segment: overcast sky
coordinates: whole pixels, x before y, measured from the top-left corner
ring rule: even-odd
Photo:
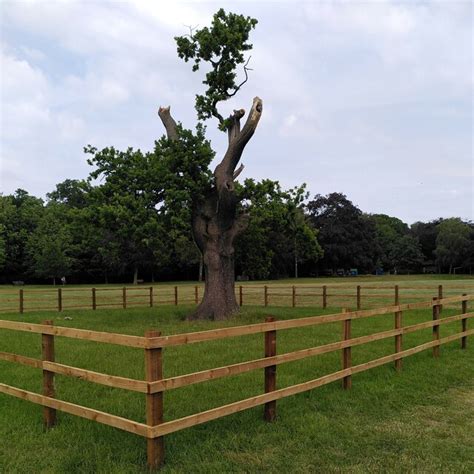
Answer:
[[[259,128],[243,154],[244,172],[241,177],[270,178],[289,188],[306,181],[312,195],[342,192],[365,212],[393,214],[407,222],[454,216],[474,220],[473,120],[473,9],[471,1],[430,1],[372,1],[242,2],[80,1],[1,1],[1,193],[8,194],[21,187],[41,197],[66,178],[85,178],[91,170],[82,151],[84,145],[150,148],[163,131],[156,112],[159,105],[171,105],[173,115],[188,128],[195,126],[194,95],[203,90],[202,76],[177,57],[174,36],[186,33],[186,25],[206,26],[219,7],[258,18],[259,22],[252,35],[251,77],[239,95],[221,108],[225,114],[236,107],[248,110],[256,94],[264,100],[264,112]],[[209,136],[219,155],[225,150],[226,139],[213,122],[208,122]]]

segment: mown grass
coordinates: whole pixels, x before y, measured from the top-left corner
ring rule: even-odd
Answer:
[[[338,382],[277,402],[277,422],[269,424],[262,421],[262,406],[166,436],[166,463],[164,472],[474,472],[474,340],[468,340],[468,349],[461,351],[459,341],[442,346],[440,359],[432,359],[431,350],[406,358],[403,373],[396,373],[390,364],[353,376],[353,390],[344,392]],[[58,426],[46,433],[42,430],[41,407],[0,394],[0,472],[105,472],[109,473],[142,472],[146,470],[145,440],[137,436],[60,412]],[[2,316],[6,319],[39,322],[44,319],[53,319],[56,325],[141,335],[151,327],[168,334],[262,321],[270,313],[279,319],[331,313],[317,308],[247,307],[237,317],[225,322],[188,322],[183,319],[191,307],[167,307],[147,309],[52,312]],[[263,370],[165,392],[165,419],[169,420],[262,393]],[[181,374],[263,356],[263,335],[255,335],[164,349],[165,376]],[[144,378],[144,356],[141,350],[56,337],[56,361],[110,374]],[[144,422],[145,406],[143,395],[56,375],[57,398]],[[309,380],[340,369],[340,352],[278,366],[278,388]],[[278,354],[340,340],[341,323],[278,332]],[[0,382],[34,391],[41,392],[41,371],[0,361]],[[39,358],[41,349],[40,335],[0,330],[0,350]],[[358,364],[392,352],[394,343],[391,339],[353,348],[353,363]],[[393,314],[353,322],[353,336],[392,329]],[[431,340],[431,329],[404,336],[404,349]],[[431,311],[404,312],[404,325],[431,319]],[[441,326],[441,337],[458,332],[461,322]],[[458,309],[444,309],[441,317],[459,313]]]
[[[394,286],[399,285],[399,301],[404,303],[427,300],[438,294],[438,285],[442,285],[444,297],[474,292],[474,278],[464,275],[390,275],[386,276],[362,276],[355,278],[308,278],[250,282],[237,282],[236,287],[236,296],[240,295],[238,286],[242,286],[244,305],[264,305],[264,286],[268,287],[267,301],[270,306],[292,306],[292,286],[296,288],[295,306],[323,307],[322,286],[327,285],[327,306],[354,307],[357,301],[356,292],[357,285],[361,285],[361,302],[363,308],[384,306],[393,304],[395,295]],[[58,289],[62,289],[62,308],[67,310],[78,309],[89,309],[94,305],[91,285],[70,285],[54,287],[50,285],[27,285],[21,288],[8,285],[0,285],[0,313],[18,312],[20,304],[19,290],[23,289],[23,307],[25,312],[56,310],[58,306]],[[126,291],[126,307],[148,307],[150,303],[150,286],[152,288],[154,306],[172,304],[175,300],[175,286],[178,286],[178,301],[180,305],[194,303],[196,283],[198,287],[198,301],[205,291],[202,283],[186,281],[182,282],[163,282],[154,284],[128,285]],[[123,285],[94,285],[97,308],[120,308],[123,304]]]

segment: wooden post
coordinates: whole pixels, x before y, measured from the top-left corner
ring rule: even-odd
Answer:
[[[342,349],[342,368],[345,369],[352,367],[352,360],[351,347],[347,347]],[[343,325],[343,340],[347,340],[351,339],[351,319],[347,319],[342,321]],[[342,385],[343,389],[350,389],[352,386],[352,377],[353,376],[349,375],[342,378]],[[348,312],[348,309],[343,309],[343,313]]]
[[[441,299],[443,298],[443,285],[439,285],[438,288],[438,298]],[[439,305],[439,310],[440,314],[443,308],[443,305]]]
[[[174,303],[176,307],[178,304],[178,288],[176,285],[174,288]]]
[[[295,286],[292,286],[292,306],[293,308],[296,307],[296,290]]]
[[[127,302],[126,287],[123,287],[122,292],[122,303],[123,309],[126,309],[127,307]]]
[[[57,296],[58,300],[57,302],[58,308],[58,312],[61,312],[62,310],[62,289],[60,288],[58,288],[58,292]]]
[[[434,321],[439,320],[440,316],[440,305],[436,303],[433,307],[433,319]],[[432,330],[433,336],[433,340],[439,340],[440,338],[440,328],[439,324],[433,326]],[[433,347],[433,357],[439,357],[440,353],[440,346],[438,345]],[[433,300],[435,303],[437,300],[436,296]]]
[[[239,285],[239,306],[242,307],[243,305],[243,289],[242,285]]]
[[[152,307],[153,307],[153,289],[152,285],[149,289],[149,306]]]
[[[50,361],[54,362],[55,358],[54,336],[49,334],[42,334],[42,361]],[[48,397],[55,398],[54,377],[54,373],[43,369],[43,395]],[[47,429],[52,428],[56,423],[56,410],[48,407],[43,407],[43,420],[44,428]],[[42,322],[42,324],[52,326],[54,321],[47,320]]]
[[[25,290],[21,289],[19,291],[19,311],[22,315],[24,311],[24,291]]]
[[[265,384],[265,394],[276,390],[276,364],[271,366],[265,367],[264,371],[265,377],[264,386]],[[264,333],[265,351],[265,357],[271,357],[276,356],[276,330],[271,330]],[[264,419],[269,422],[276,420],[276,400],[265,403],[264,410]],[[274,317],[269,316],[265,320],[265,322],[271,322],[276,321]]]
[[[400,334],[395,336],[395,353],[397,353],[402,351],[402,334]],[[402,313],[400,310],[399,312],[395,312],[395,329],[401,329],[402,327]],[[399,359],[395,360],[395,368],[398,372],[402,370],[402,359]]]
[[[266,284],[264,287],[264,306],[267,307],[268,305],[268,288]]]
[[[327,288],[325,284],[323,287],[323,296],[322,294],[323,300],[323,309],[326,309],[327,307]]]
[[[154,382],[163,378],[162,358],[162,348],[156,348],[154,349],[145,349],[145,369],[147,382]],[[163,422],[163,391],[151,394],[146,394],[146,423],[150,426],[155,426]],[[149,469],[155,469],[164,463],[164,436],[147,439],[147,462]],[[145,333],[145,337],[149,338],[158,337],[162,334],[158,331],[150,330]]]
[[[92,309],[95,310],[97,309],[96,294],[96,288],[92,288]]]
[[[199,300],[198,287],[196,284],[195,289],[195,304],[198,304]]]
[[[361,308],[361,288],[359,284],[357,287],[356,304],[357,302],[357,310],[360,310]]]
[[[397,285],[395,285],[394,290],[395,291],[394,296],[394,303],[395,305],[399,305],[399,286]]]
[[[466,349],[467,345],[467,336],[463,336],[461,339],[461,347],[462,349]],[[462,326],[462,332],[468,331],[467,330],[467,318],[465,318],[461,320]],[[465,301],[462,301],[462,314],[466,314],[467,312],[467,300],[463,300]],[[463,296],[467,296],[466,292],[465,294],[464,292]]]

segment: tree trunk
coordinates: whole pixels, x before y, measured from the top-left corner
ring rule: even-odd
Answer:
[[[201,302],[195,311],[190,315],[189,319],[207,319],[222,320],[239,310],[239,306],[235,297],[234,252],[232,247],[219,245],[223,242],[211,242],[203,249],[203,258],[205,281],[205,291]]]
[[[136,285],[138,284],[138,267],[135,266],[134,269],[133,284]]]
[[[237,110],[229,117],[226,127],[228,134],[228,148],[222,160],[215,168],[213,187],[203,199],[193,202],[192,229],[194,239],[201,252],[205,276],[205,290],[201,302],[188,319],[224,319],[239,310],[234,289],[234,240],[248,225],[248,215],[238,213],[239,199],[236,194],[234,181],[243,169],[243,164],[236,168],[246,145],[254,133],[260,119],[263,107],[261,99],[255,97],[244,127],[240,129],[240,119],[246,114],[243,109]],[[167,108],[159,108],[159,114],[170,140],[179,140],[176,124]]]
[[[198,281],[201,282],[203,281],[203,257],[201,253],[199,264]]]

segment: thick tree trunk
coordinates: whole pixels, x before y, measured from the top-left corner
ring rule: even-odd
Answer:
[[[224,248],[219,243],[213,242],[206,246],[203,252],[203,257],[205,280],[205,289],[202,301],[194,312],[190,315],[189,319],[209,319],[220,320],[228,317],[240,309],[235,296],[234,281],[234,263],[233,248]]]
[[[194,240],[202,253],[205,276],[205,290],[202,301],[188,319],[225,319],[239,310],[234,291],[234,239],[247,227],[248,215],[238,213],[239,199],[236,194],[234,181],[243,169],[243,164],[236,168],[246,145],[254,133],[262,114],[262,101],[256,96],[245,124],[241,131],[240,120],[245,114],[245,110],[235,110],[228,120],[228,148],[223,158],[214,171],[214,184],[208,195],[202,200],[193,202],[192,227]],[[159,109],[158,113],[166,129],[168,138],[172,140],[179,139],[175,122],[172,118],[168,107]]]
[[[200,259],[199,263],[198,280],[200,282],[204,281],[203,280],[203,258],[202,253]]]

